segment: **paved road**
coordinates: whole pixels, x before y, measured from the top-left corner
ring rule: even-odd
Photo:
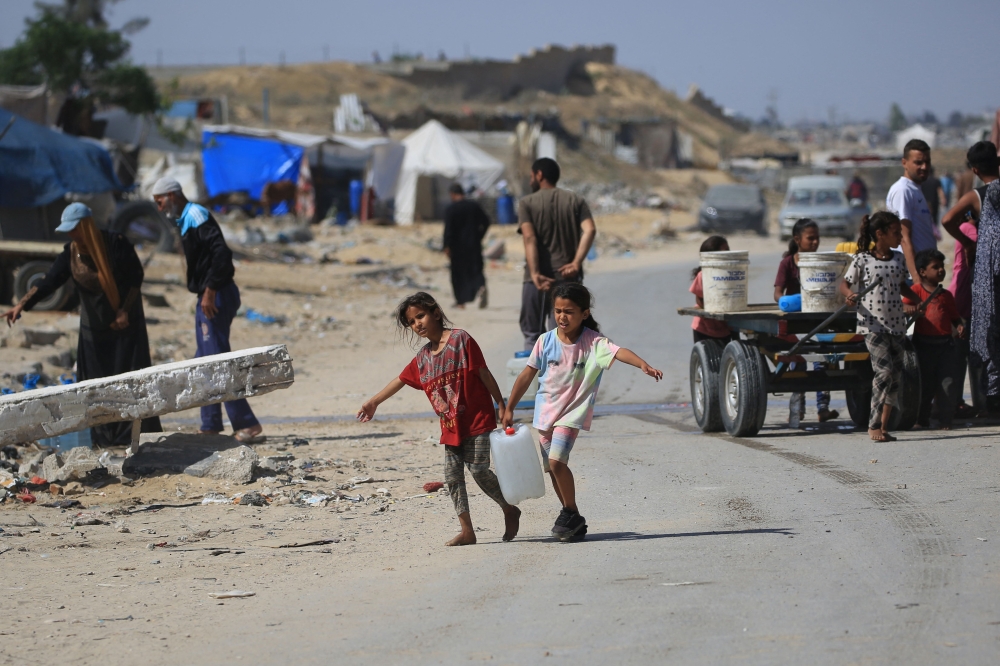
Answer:
[[[992,663],[1000,656],[1000,546],[995,427],[905,435],[895,444],[877,444],[834,423],[802,433],[781,427],[782,410],[774,409],[758,437],[743,439],[698,433],[686,408],[635,414],[614,414],[597,419],[592,432],[582,436],[573,455],[581,509],[591,525],[587,542],[557,545],[546,536],[557,509],[553,495],[526,503],[521,537],[510,545],[487,539],[473,549],[426,548],[428,555],[402,585],[388,581],[379,561],[367,572],[350,580],[327,577],[298,600],[302,612],[285,619],[280,635],[246,632],[244,649],[261,661],[324,663],[335,653],[356,663],[452,663],[462,660],[491,660],[495,663],[786,663]],[[601,402],[657,403],[687,400],[688,322],[674,315],[676,306],[687,302],[688,266],[667,266],[628,273],[597,276],[588,282],[599,294],[598,318],[610,334],[668,372],[667,382],[658,386],[627,367],[615,367],[608,377]],[[772,263],[755,263],[754,301],[767,297]],[[477,495],[472,512],[482,516],[487,500]]]

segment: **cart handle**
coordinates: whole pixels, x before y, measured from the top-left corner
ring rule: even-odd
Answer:
[[[787,352],[786,356],[791,356],[804,344],[813,336],[821,331],[842,314],[850,305],[845,303],[820,324],[816,327],[800,340]],[[882,278],[879,278],[858,293],[858,299],[867,294],[882,283]],[[774,379],[780,379],[788,366],[783,362],[779,362],[775,370]]]

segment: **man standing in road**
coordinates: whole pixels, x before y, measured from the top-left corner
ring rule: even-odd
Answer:
[[[198,295],[195,317],[196,331],[197,357],[230,352],[230,326],[240,306],[240,293],[233,279],[235,271],[231,252],[224,239],[219,225],[207,209],[186,199],[178,182],[165,176],[154,184],[152,194],[159,210],[176,223],[179,229],[187,265],[187,284],[189,291]],[[249,444],[263,442],[262,428],[245,398],[225,403],[227,413],[234,430],[234,437],[242,443]],[[220,404],[214,404],[201,407],[201,433],[221,434],[223,428]]]
[[[937,245],[934,233],[935,223],[926,200],[919,186],[927,179],[931,162],[931,150],[927,143],[918,139],[913,139],[905,144],[902,162],[904,174],[889,190],[886,201],[887,209],[899,217],[902,224],[902,240],[901,247],[908,270],[914,283],[920,284],[920,278],[915,265],[915,255],[923,250],[936,249]]]
[[[583,262],[596,236],[596,226],[586,201],[575,193],[555,187],[560,177],[560,167],[552,158],[540,158],[533,163],[531,169],[531,194],[521,199],[518,212],[519,232],[523,237],[526,260],[523,286],[520,324],[527,351],[532,349],[536,341],[546,330],[546,320],[552,318],[548,292],[560,282],[583,282]]]
[[[443,249],[450,261],[451,280],[457,308],[464,308],[466,303],[473,302],[478,296],[480,309],[486,308],[488,303],[488,294],[483,270],[482,241],[490,224],[489,218],[477,202],[465,198],[465,193],[462,185],[454,182],[449,189],[452,202],[445,210],[444,217]]]

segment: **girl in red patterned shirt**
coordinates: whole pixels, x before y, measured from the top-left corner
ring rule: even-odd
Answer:
[[[490,469],[490,451],[489,434],[496,426],[497,420],[494,399],[503,413],[505,402],[495,379],[487,367],[479,346],[466,331],[454,328],[433,297],[423,291],[405,298],[396,309],[395,318],[400,330],[428,340],[407,367],[380,392],[363,404],[357,415],[359,421],[366,422],[372,419],[378,406],[407,385],[425,392],[441,422],[441,441],[445,449],[445,477],[461,526],[461,532],[445,545],[453,546],[475,544],[477,539],[471,520],[463,465],[468,467],[478,486],[502,508],[505,518],[504,542],[512,540],[518,533],[520,510],[505,501],[495,475]]]

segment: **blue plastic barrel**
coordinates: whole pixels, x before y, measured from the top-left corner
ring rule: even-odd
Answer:
[[[350,211],[352,215],[356,217],[359,215],[361,208],[361,204],[364,188],[362,181],[358,180],[351,180],[349,186],[349,195]]]
[[[502,225],[513,224],[516,222],[516,218],[514,204],[514,197],[511,195],[502,195],[497,200],[497,215],[498,223]]]

